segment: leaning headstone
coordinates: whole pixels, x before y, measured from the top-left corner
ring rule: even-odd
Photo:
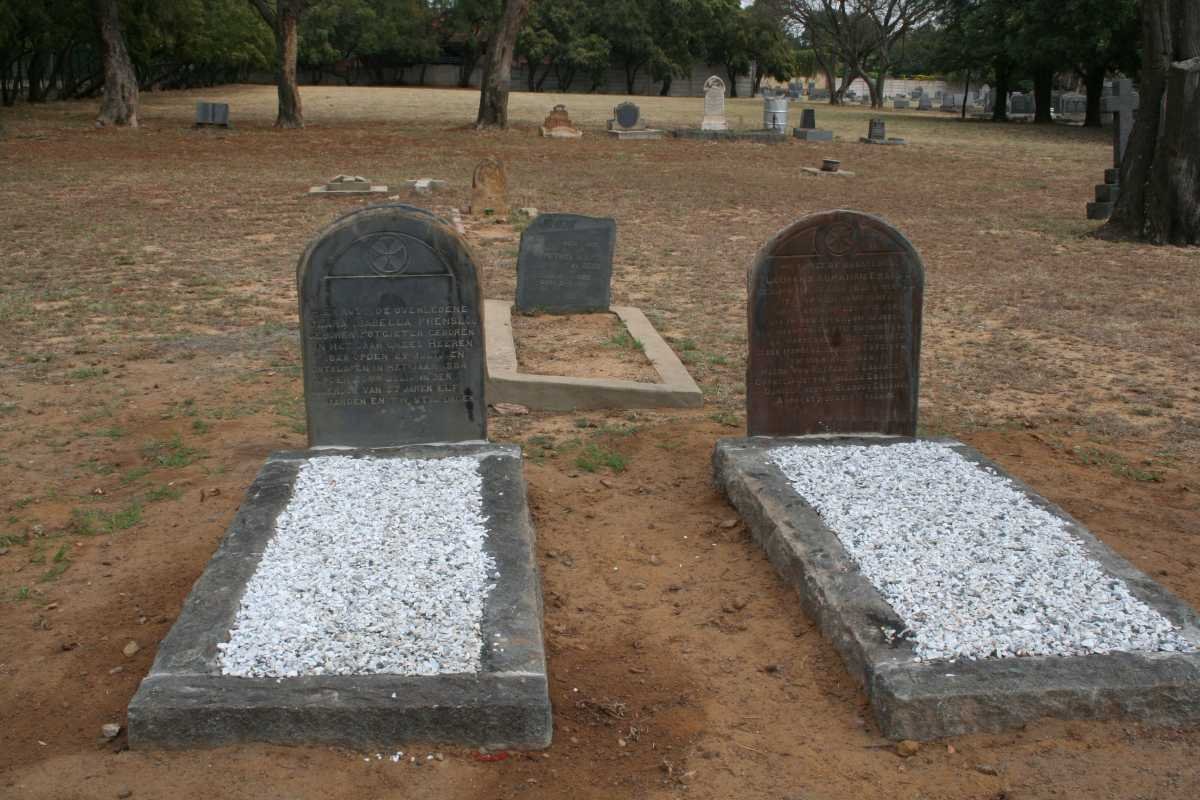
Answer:
[[[793,135],[795,138],[807,141],[828,141],[833,139],[832,131],[816,129],[815,109],[809,108],[804,108],[802,112],[800,127],[793,129]]]
[[[611,300],[611,280],[617,223],[612,218],[596,218],[571,214],[540,214],[522,233],[518,257],[516,307],[519,312],[530,313],[539,312],[561,314],[608,311]]]
[[[905,237],[876,217],[846,210],[807,216],[779,234],[762,248],[749,274],[749,356],[746,384],[749,435],[799,435],[823,433],[873,433],[914,435],[917,423],[917,402],[924,274],[921,260]]]
[[[557,103],[545,119],[540,129],[542,137],[554,138],[575,139],[581,138],[583,134],[571,121],[565,105]]]
[[[351,214],[322,234],[304,253],[299,268],[301,335],[310,446],[388,447],[427,441],[448,442],[486,439],[486,408],[483,379],[484,360],[480,292],[471,256],[453,231],[430,214],[402,206],[382,206]]]
[[[725,115],[725,91],[726,87],[724,82],[719,76],[711,76],[704,82],[704,114],[701,124],[701,130],[727,130],[728,126]]]
[[[545,747],[552,736],[537,569],[519,447],[486,443],[485,365],[478,278],[470,251],[449,223],[421,209],[399,204],[370,207],[339,218],[309,245],[299,263],[300,322],[311,450],[273,453],[250,488],[220,547],[196,584],[128,708],[129,741],[132,747],[187,748],[247,743],[332,744],[379,751],[412,742],[437,742],[498,750]]]
[[[901,145],[905,144],[905,140],[897,137],[887,137],[886,132],[886,124],[884,118],[872,118],[869,123],[869,127],[868,136],[859,138],[861,143],[881,145]]]
[[[229,105],[225,103],[218,103],[203,101],[198,101],[196,105],[196,112],[195,127],[202,127],[216,126],[229,128]]]
[[[1114,167],[1105,171],[1105,183],[1095,185],[1095,201],[1087,203],[1086,212],[1088,219],[1102,220],[1110,217],[1119,196],[1119,175],[1125,149],[1133,126],[1134,116],[1139,104],[1139,99],[1131,81],[1127,79],[1119,79],[1113,82],[1110,93],[1101,98],[1101,108],[1104,113],[1113,113],[1113,159]]]
[[[503,163],[492,156],[477,164],[473,174],[471,198],[469,209],[470,214],[479,216],[488,215],[505,218],[509,213],[507,190],[507,174]]]

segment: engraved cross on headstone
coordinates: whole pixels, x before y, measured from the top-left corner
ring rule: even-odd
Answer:
[[[1112,95],[1101,98],[1101,112],[1113,114],[1114,140],[1114,166],[1120,168],[1123,156],[1134,122],[1134,114],[1139,104],[1139,99],[1133,88],[1132,80],[1120,79],[1113,82]]]

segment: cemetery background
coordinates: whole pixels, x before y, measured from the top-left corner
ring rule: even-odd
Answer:
[[[298,797],[597,797],[738,796],[1050,797],[1192,797],[1200,780],[1200,733],[1144,729],[1130,723],[1039,723],[1019,732],[930,744],[903,761],[873,732],[863,696],[709,481],[711,444],[744,424],[745,270],[764,241],[804,212],[842,206],[880,213],[920,249],[927,269],[922,368],[922,428],[963,438],[1078,518],[1108,544],[1189,604],[1200,604],[1195,471],[1200,461],[1196,252],[1079,238],[1096,224],[1081,219],[1081,201],[1111,158],[1110,131],[957,122],[948,116],[885,112],[889,133],[910,141],[903,149],[857,145],[875,110],[819,106],[819,122],[837,141],[768,148],[754,143],[617,142],[600,135],[614,97],[513,94],[510,133],[467,133],[477,95],[469,92],[305,87],[307,129],[282,135],[270,129],[276,107],[273,87],[233,88],[144,97],[142,132],[92,131],[92,102],[7,111],[0,173],[5,261],[0,299],[0,479],[7,485],[0,528],[0,708],[0,794],[39,798],[90,795],[263,797],[263,783]],[[431,205],[466,205],[472,166],[491,153],[507,163],[512,205],[617,218],[614,300],[646,309],[706,392],[700,412],[493,415],[492,439],[523,444],[543,577],[556,740],[549,752],[491,762],[451,749],[421,769],[338,750],[263,747],[147,756],[96,742],[101,724],[122,720],[124,708],[267,452],[304,443],[294,287],[294,262],[306,241],[336,214],[368,199],[305,197],[308,185],[347,171],[392,184],[425,175],[452,181]],[[488,297],[514,296],[516,243],[475,240]],[[636,98],[656,126],[698,125],[701,108],[694,98]],[[541,141],[535,128],[556,101],[589,133],[580,141]],[[196,99],[230,100],[233,131],[191,131]],[[808,181],[798,171],[828,155],[859,174],[855,181]],[[726,100],[731,127],[761,120],[760,99]]]

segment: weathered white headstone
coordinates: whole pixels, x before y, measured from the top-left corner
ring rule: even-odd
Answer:
[[[725,83],[719,76],[712,76],[705,81],[704,115],[701,125],[702,130],[724,130],[728,129],[725,113]]]

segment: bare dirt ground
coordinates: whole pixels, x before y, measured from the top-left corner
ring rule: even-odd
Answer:
[[[910,236],[928,267],[921,407],[924,430],[964,438],[1072,513],[1120,553],[1192,604],[1200,604],[1200,353],[1200,252],[1092,240],[1083,207],[1111,154],[1107,131],[959,122],[940,113],[889,113],[888,132],[912,143],[895,149],[858,146],[870,112],[818,106],[818,122],[841,138],[822,145],[608,141],[600,130],[617,97],[513,95],[514,130],[480,135],[468,129],[478,95],[463,91],[305,87],[306,130],[274,132],[272,87],[223,87],[198,93],[146,94],[141,131],[92,130],[92,102],[0,111],[0,676],[0,798],[248,798],[806,798],[1194,798],[1200,794],[1200,732],[1141,728],[1137,724],[1043,722],[1016,732],[931,743],[904,760],[878,735],[859,691],[709,481],[712,442],[743,430],[746,269],[760,244],[800,214],[839,206],[877,212]],[[306,197],[306,188],[341,172],[392,183],[425,176],[452,181],[435,205],[465,206],[473,164],[492,153],[507,162],[513,206],[615,217],[619,225],[613,302],[642,307],[683,358],[705,392],[706,409],[688,413],[541,414],[493,418],[493,439],[523,444],[539,542],[556,732],[549,751],[490,760],[450,748],[421,767],[334,748],[239,747],[187,753],[136,752],[98,741],[101,724],[122,721],[125,707],[267,453],[305,443],[293,267],[306,240],[364,198]],[[488,297],[513,296],[516,239],[473,232]],[[701,100],[637,98],[653,127],[697,124]],[[588,131],[581,141],[542,141],[535,127],[557,101]],[[192,131],[193,102],[201,98],[232,102],[233,131]],[[828,155],[858,177],[826,182],[799,173]],[[730,100],[731,121],[761,119],[759,100]]]
[[[631,380],[648,383],[658,383],[658,375],[644,353],[641,343],[632,337],[618,316],[609,312],[588,314],[532,315],[515,314],[512,319],[518,362],[522,372],[534,374]]]

